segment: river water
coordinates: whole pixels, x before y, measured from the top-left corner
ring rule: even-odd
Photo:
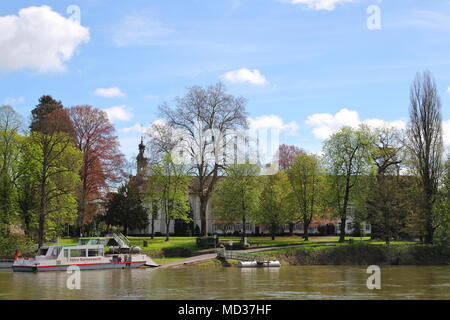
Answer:
[[[450,266],[381,266],[381,289],[369,290],[365,284],[370,275],[366,273],[366,268],[358,266],[284,266],[280,268],[248,269],[192,266],[192,267],[160,269],[104,270],[81,271],[80,290],[67,288],[67,281],[71,274],[64,272],[14,273],[9,270],[0,271],[0,299],[165,299],[334,299],[450,299]]]

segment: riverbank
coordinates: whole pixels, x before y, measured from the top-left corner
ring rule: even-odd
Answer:
[[[396,244],[388,246],[382,244],[366,243],[356,243],[354,244],[338,244],[331,246],[301,246],[293,248],[283,248],[257,253],[280,261],[285,264],[292,265],[370,265],[374,264],[379,265],[450,265],[450,246],[445,246],[414,244]]]

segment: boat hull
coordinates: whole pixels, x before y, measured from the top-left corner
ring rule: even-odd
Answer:
[[[81,270],[91,270],[114,269],[126,269],[137,268],[145,265],[147,261],[135,261],[133,262],[126,262],[108,263],[86,264],[57,265],[43,266],[29,266],[13,265],[12,268],[14,272],[36,272],[59,271],[67,271],[69,267],[73,266],[77,266]]]

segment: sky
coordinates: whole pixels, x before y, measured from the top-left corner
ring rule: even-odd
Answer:
[[[0,4],[0,104],[9,104],[27,120],[41,95],[48,94],[62,101],[65,107],[88,104],[106,111],[116,128],[123,152],[128,158],[135,157],[143,130],[159,118],[158,106],[164,102],[173,105],[175,97],[186,93],[186,88],[195,85],[207,86],[222,81],[232,95],[246,97],[251,126],[258,128],[275,128],[281,130],[280,142],[299,146],[309,152],[319,152],[323,140],[344,125],[356,126],[362,122],[376,127],[384,123],[403,129],[408,121],[409,88],[417,73],[429,69],[435,78],[442,104],[445,145],[450,146],[450,0],[151,0],[116,1],[110,0],[58,0],[38,1],[2,0]]]

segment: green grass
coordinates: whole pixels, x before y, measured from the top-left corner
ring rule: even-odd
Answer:
[[[182,257],[172,257],[170,258],[153,258],[154,261],[159,264],[164,264],[177,261],[178,261],[186,258]]]

